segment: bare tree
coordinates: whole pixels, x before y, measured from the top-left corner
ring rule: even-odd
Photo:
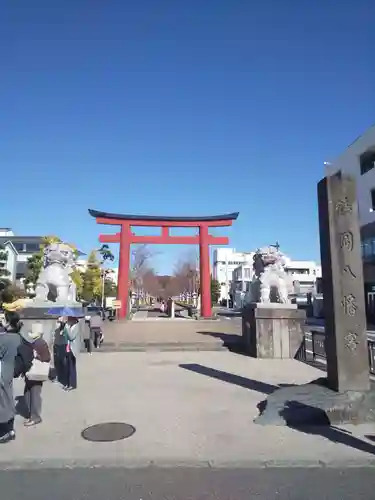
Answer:
[[[160,295],[160,286],[159,282],[158,277],[154,272],[152,269],[148,269],[145,273],[142,278],[144,291],[152,296],[156,297],[156,296]]]
[[[181,288],[178,280],[175,276],[171,276],[165,287],[163,296],[167,299],[169,297],[173,297],[180,294],[181,292]]]
[[[177,284],[176,287],[178,289],[177,293],[189,292],[190,293],[197,292],[199,288],[199,273],[197,267],[197,258],[196,254],[190,252],[185,258],[180,260],[175,267],[174,274],[175,280]]]
[[[137,246],[132,252],[131,259],[131,267],[130,274],[134,289],[138,291],[143,290],[143,278],[146,273],[152,269],[150,265],[150,261],[154,254],[149,248],[146,244]]]

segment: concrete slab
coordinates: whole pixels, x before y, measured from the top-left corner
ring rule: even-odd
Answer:
[[[273,360],[251,359],[228,352],[148,352],[144,353],[117,353],[88,356],[82,355],[79,361],[78,391],[67,393],[55,384],[47,383],[43,389],[43,423],[35,428],[24,428],[19,416],[16,421],[17,439],[1,448],[0,467],[43,466],[111,465],[118,466],[136,466],[190,464],[223,467],[237,467],[242,464],[266,466],[271,463],[336,466],[344,463],[372,465],[375,461],[375,446],[363,436],[373,433],[373,426],[347,427],[344,432],[340,429],[341,441],[317,434],[302,433],[286,427],[262,427],[252,423],[258,413],[257,404],[280,384],[304,383],[321,375],[320,371],[294,360]],[[128,440],[112,443],[90,443],[81,438],[81,431],[90,425],[111,421],[125,422],[136,426],[136,433]],[[16,394],[22,394],[22,381],[16,381]]]

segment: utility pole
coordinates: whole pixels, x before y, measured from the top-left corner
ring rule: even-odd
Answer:
[[[229,292],[229,283],[228,266],[228,254],[226,253],[225,265],[226,265],[225,269],[226,275],[226,291],[227,301],[226,305],[228,309],[229,307],[229,299],[230,301]]]
[[[104,298],[105,284],[106,270],[104,269],[103,268],[101,274],[102,280],[102,284],[101,282],[102,287],[101,296],[101,306],[102,310],[104,310],[105,296]]]
[[[108,275],[114,272],[113,271],[112,269],[108,269],[102,268],[101,273],[102,282],[101,285],[102,290],[101,293],[101,307],[103,311],[105,304],[105,281]]]

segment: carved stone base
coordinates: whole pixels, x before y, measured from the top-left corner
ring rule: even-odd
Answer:
[[[81,315],[84,316],[83,308],[81,303],[61,304],[50,302],[33,302],[19,312],[21,318],[24,325],[23,328],[27,331],[31,331],[34,325],[37,323],[39,327],[43,332],[43,337],[50,346],[52,343],[53,335],[56,325],[57,316],[52,316],[48,314],[48,311],[53,308],[66,306],[76,311],[77,315]]]
[[[276,390],[258,405],[261,414],[255,419],[255,423],[262,425],[276,425],[294,427],[330,425],[358,424],[375,421],[375,384],[371,382],[371,391],[353,391],[337,392],[330,389],[326,378],[322,378],[305,385],[284,387]]]
[[[303,347],[304,327],[306,315],[305,311],[298,310],[294,304],[249,304],[242,310],[242,336],[244,352],[253,357],[262,358],[295,358],[299,351]]]

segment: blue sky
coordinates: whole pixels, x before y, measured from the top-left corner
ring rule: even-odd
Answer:
[[[279,240],[283,250],[295,258],[319,258],[316,195],[316,183],[324,174],[323,162],[335,157],[373,122],[375,108],[373,51],[375,44],[375,3],[371,0],[314,0],[131,0],[34,0],[30,2],[0,0],[0,73],[0,161],[2,176],[1,226],[12,227],[16,234],[56,234],[87,251],[96,246],[98,232],[110,232],[109,228],[97,226],[87,213],[88,208],[117,212],[175,215],[201,215],[240,211],[240,217],[231,229],[215,230],[214,234],[227,234],[237,250],[248,250]],[[188,247],[154,247],[158,254],[155,260],[159,272],[172,271],[175,261],[189,252]]]

